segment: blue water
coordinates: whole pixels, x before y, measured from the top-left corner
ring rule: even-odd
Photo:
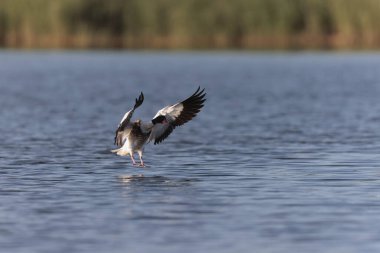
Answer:
[[[237,53],[81,52],[29,52],[1,51],[0,56],[0,252],[30,253],[53,252],[219,252],[380,252],[380,54],[314,54],[310,53],[280,54]],[[148,168],[133,168],[128,158],[112,155],[114,131],[122,116],[133,104],[141,90],[145,95],[145,102],[135,113],[136,117],[149,121],[160,108],[186,98],[200,85],[208,92],[205,107],[195,119],[174,131],[162,145],[146,146],[145,158]]]

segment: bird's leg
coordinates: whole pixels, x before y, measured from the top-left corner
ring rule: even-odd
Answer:
[[[145,165],[142,158],[142,152],[140,151],[138,151],[138,153],[140,161],[140,165],[138,166],[142,167],[145,167]]]
[[[130,157],[132,161],[132,163],[135,167],[136,163],[134,159],[133,154],[130,154]]]

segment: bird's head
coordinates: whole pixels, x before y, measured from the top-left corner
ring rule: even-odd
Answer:
[[[152,122],[154,125],[158,123],[164,123],[166,121],[166,117],[162,115],[160,115],[158,116],[152,120]]]
[[[135,122],[136,125],[140,126],[141,124],[141,120],[139,119],[138,118]]]

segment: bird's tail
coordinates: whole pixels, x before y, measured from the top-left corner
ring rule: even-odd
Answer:
[[[129,151],[128,151],[124,149],[121,148],[117,149],[111,150],[112,153],[115,153],[120,156],[126,156],[130,154]]]

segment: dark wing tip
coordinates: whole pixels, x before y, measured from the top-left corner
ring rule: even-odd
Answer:
[[[144,97],[143,92],[141,92],[138,98],[135,99],[135,102],[134,109],[138,108],[143,102],[144,101]]]
[[[194,118],[204,105],[204,103],[206,100],[205,95],[206,97],[206,93],[204,91],[204,87],[201,91],[200,85],[197,90],[188,98],[185,100],[181,102],[183,106],[183,109],[181,113],[175,121],[174,124],[175,126],[179,126],[189,121],[193,118]]]
[[[182,103],[189,100],[198,100],[198,101],[203,99],[207,93],[204,92],[205,89],[200,90],[200,85],[197,90],[187,99],[182,102]]]

